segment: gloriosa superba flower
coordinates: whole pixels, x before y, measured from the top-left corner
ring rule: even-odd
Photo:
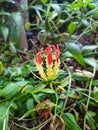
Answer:
[[[56,79],[58,75],[58,71],[60,64],[60,59],[59,58],[60,54],[60,50],[58,44],[57,46],[51,45],[49,45],[45,50],[41,49],[37,54],[35,60],[35,62],[37,69],[38,70],[40,75],[43,80],[47,81],[51,81],[55,79],[55,77]],[[43,68],[43,64],[42,55],[44,52],[46,55],[46,62],[45,60],[46,64],[46,70],[45,72]]]

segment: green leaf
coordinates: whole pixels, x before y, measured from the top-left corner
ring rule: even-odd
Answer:
[[[94,99],[98,101],[98,90],[94,95]]]
[[[95,113],[91,111],[87,111],[87,116],[86,114],[87,121],[91,129],[94,130],[96,129],[95,122],[93,118],[92,119],[93,113],[95,117]]]
[[[85,58],[84,59],[84,60],[87,64],[92,66],[95,67],[96,63],[96,59],[92,57],[87,57]]]
[[[12,53],[16,54],[16,52],[17,52],[15,47],[14,44],[15,43],[10,42],[9,45],[9,49],[10,49]]]
[[[53,4],[51,5],[52,7],[55,11],[55,12],[59,13],[61,10],[59,5],[57,4]]]
[[[2,62],[0,62],[0,76],[3,72],[3,68],[4,70]]]
[[[10,16],[10,13],[2,11],[1,10],[0,15],[3,15]]]
[[[13,98],[16,94],[20,92],[20,91],[27,83],[27,81],[21,81],[14,83],[12,82],[10,83],[4,88],[0,91],[0,96],[5,97],[7,100]]]
[[[82,23],[87,26],[89,26],[90,23],[85,19],[82,19]]]
[[[67,125],[68,130],[82,130],[77,124],[75,119],[73,115],[69,113],[64,113],[63,115],[63,119],[65,123],[66,127]]]
[[[42,82],[41,82],[34,87],[32,89],[31,93],[37,93],[41,91],[45,88],[47,84],[46,84]]]
[[[41,0],[42,4],[46,4],[48,0]]]
[[[31,25],[30,22],[26,22],[25,25],[25,30],[29,30]]]
[[[32,111],[32,112],[31,113],[32,116],[35,121],[36,121],[36,116],[34,111],[31,110],[35,109],[34,108],[34,100],[32,98],[28,98],[30,99],[27,99],[26,104],[27,105],[27,109]]]
[[[83,56],[79,47],[74,43],[67,43],[66,46],[68,50],[79,63],[84,67],[85,67],[85,64]]]
[[[76,29],[76,24],[72,22],[72,23],[69,24],[68,29],[69,34],[72,35]]]
[[[81,48],[81,49],[83,56],[84,56],[90,53],[96,49],[98,48],[98,46],[96,45],[87,45]]]
[[[28,111],[29,110],[30,110],[34,108],[34,100],[32,98],[28,98],[30,99],[27,99],[26,103]]]
[[[3,130],[8,130],[8,122],[9,114],[9,110],[8,105],[7,105],[3,103],[1,104],[0,105],[0,129]]]
[[[22,25],[22,19],[21,14],[17,12],[18,13],[11,13],[11,19],[14,24],[12,24],[11,29],[11,36],[13,40],[13,42],[17,43],[16,44],[16,47],[19,47],[20,39],[20,32]]]
[[[51,89],[47,88],[44,89],[40,91],[46,93],[49,93],[51,94],[54,93]]]
[[[95,8],[87,12],[85,16],[87,17],[92,15],[97,12],[98,12],[98,7]]]
[[[94,86],[98,86],[98,80],[93,80],[93,84]]]
[[[8,37],[9,31],[8,27],[4,26],[1,26],[1,31],[5,41],[6,42]]]
[[[16,13],[11,13],[11,18],[14,22],[16,25],[16,27],[20,29],[22,22],[22,18],[20,13],[18,12],[14,12]]]

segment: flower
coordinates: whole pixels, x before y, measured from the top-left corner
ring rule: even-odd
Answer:
[[[58,69],[60,65],[60,59],[59,58],[60,54],[60,50],[58,44],[57,46],[51,45],[49,45],[45,50],[41,49],[37,54],[35,60],[35,62],[37,69],[38,70],[40,75],[43,80],[48,81],[54,80],[57,76],[58,74]],[[46,55],[46,72],[44,72],[43,67],[42,53],[45,53]]]

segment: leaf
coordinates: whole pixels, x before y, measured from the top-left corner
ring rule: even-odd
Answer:
[[[40,91],[46,93],[49,93],[51,94],[54,93],[51,89],[47,88],[44,89]]]
[[[17,28],[20,29],[20,28],[22,24],[22,18],[20,13],[18,12],[14,12],[16,13],[11,13],[11,18],[14,22],[15,23]]]
[[[48,0],[41,0],[42,4],[46,4]]]
[[[27,83],[27,81],[20,81],[18,82],[13,83],[13,82],[10,83],[4,88],[0,91],[0,96],[5,97],[7,100],[13,98],[19,91],[20,93],[20,91]]]
[[[5,41],[6,42],[8,37],[9,31],[8,27],[4,26],[1,26],[1,31]]]
[[[87,116],[86,114],[87,121],[91,129],[94,130],[96,129],[95,122],[93,118],[92,119],[92,114],[94,114],[94,115],[96,114],[91,111],[87,111]]]
[[[69,34],[72,35],[76,29],[76,24],[73,22],[69,24],[68,29]]]
[[[0,105],[0,129],[3,130],[8,130],[8,124],[9,112],[8,105],[7,105],[3,103],[1,104]]]
[[[83,56],[84,56],[90,53],[96,49],[98,48],[98,46],[96,45],[87,45],[81,48],[81,49]]]
[[[57,4],[51,4],[52,8],[54,9],[56,13],[59,13],[61,10],[59,5]]]
[[[0,15],[3,15],[10,16],[10,13],[2,11],[1,10]]]
[[[27,109],[29,110],[33,110],[34,109],[34,100],[31,98],[30,98],[26,101]],[[32,111],[31,115],[32,115],[33,118],[36,122],[36,116],[34,111]]]
[[[85,67],[85,64],[83,56],[79,47],[74,43],[67,43],[66,46],[68,50],[79,63],[84,67]]]
[[[34,102],[32,98],[28,98],[30,99],[27,99],[26,103],[28,111],[29,110],[30,110],[34,108]]]
[[[82,77],[86,77],[91,78],[93,77],[93,73],[89,71],[85,70],[76,70],[76,74]]]
[[[13,42],[17,43],[16,44],[16,47],[19,47],[20,39],[20,32],[22,25],[22,19],[21,14],[17,12],[18,13],[11,13],[11,19],[14,24],[12,24],[11,29],[11,36],[13,40]]]
[[[85,19],[82,19],[82,23],[87,26],[89,26],[90,23]]]
[[[29,30],[31,25],[30,22],[26,22],[25,25],[25,30]]]
[[[95,67],[96,63],[96,62],[95,58],[91,57],[85,57],[84,60],[87,64],[92,66]]]
[[[94,95],[94,100],[97,100],[98,102],[98,90]]]
[[[85,16],[87,17],[94,14],[94,13],[98,12],[98,7],[95,8],[87,12]]]
[[[98,86],[98,80],[93,80],[93,84],[94,86]]]
[[[9,49],[10,49],[12,53],[16,54],[16,52],[17,52],[15,47],[14,44],[15,43],[10,42],[9,45]]]
[[[82,130],[77,124],[73,115],[69,113],[64,113],[63,115],[63,119],[65,123],[66,127],[67,125],[68,130]]]
[[[2,62],[0,62],[0,76],[3,72],[3,68],[4,70]]]
[[[47,84],[46,84],[42,82],[41,82],[34,87],[32,89],[31,93],[37,93],[41,91],[45,88]]]

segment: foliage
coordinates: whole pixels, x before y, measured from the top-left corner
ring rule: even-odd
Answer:
[[[4,42],[12,42],[16,44],[14,45],[18,48],[19,47],[20,37],[21,21],[22,23],[21,19],[21,15],[20,13],[16,11],[17,12],[12,12],[10,11],[14,9],[12,8],[17,8],[15,6],[15,2],[12,0],[6,0],[4,1],[0,1],[0,31],[1,29],[0,37],[2,37],[3,35]],[[7,9],[11,8],[10,10]],[[12,5],[13,7],[10,6]],[[4,5],[6,6],[3,6]]]
[[[80,43],[80,39],[85,35],[85,37],[88,33],[91,37],[91,34],[97,33],[97,27],[98,15],[97,4],[89,0],[84,1],[80,0],[70,3],[66,2],[60,3],[62,4],[53,3],[53,1],[42,0],[34,5],[30,4],[30,10],[37,11],[34,15],[36,18],[36,20],[30,22],[25,25],[26,30],[34,30],[39,31],[38,35],[38,39],[40,42],[40,48],[38,44],[36,48],[32,48],[38,53],[31,54],[28,50],[28,52],[17,50],[13,43],[15,37],[15,42],[19,34],[18,30],[20,29],[21,19],[20,12],[10,13],[4,10],[0,13],[1,18],[0,23],[1,32],[5,41],[1,41],[0,52],[0,93],[0,129],[5,130],[11,129],[12,130],[19,129],[30,130],[47,129],[55,130],[53,129],[70,130],[84,130],[88,129],[97,130],[98,128],[98,75],[97,77],[98,69],[98,51],[97,38],[94,39],[94,43],[87,45]],[[3,17],[14,21],[13,25],[11,25],[11,29],[9,29],[7,24],[4,20]],[[28,61],[22,60],[27,56],[31,57]],[[6,1],[14,4],[14,0],[4,0]],[[17,34],[14,33],[17,29]],[[8,42],[10,44],[4,44]],[[14,43],[19,43],[18,41]]]

